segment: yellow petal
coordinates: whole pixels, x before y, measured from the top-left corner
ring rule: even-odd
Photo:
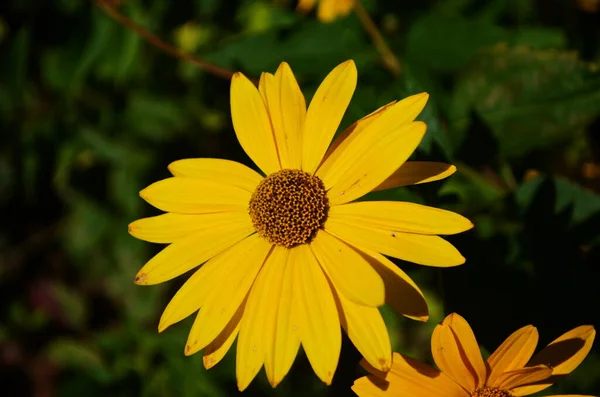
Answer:
[[[366,376],[360,378],[356,380],[351,388],[356,395],[360,397],[394,397],[398,396],[398,390],[394,387],[390,387],[389,383],[373,376]]]
[[[243,149],[259,168],[267,175],[281,169],[277,153],[272,129],[266,107],[262,97],[257,89],[245,76],[238,72],[233,75],[231,85],[231,96],[230,100],[232,121],[235,132],[239,142]]]
[[[337,290],[348,299],[357,304],[372,307],[378,307],[383,305],[385,301],[385,291],[382,279],[369,263],[357,252],[352,248],[326,232],[320,231],[311,243],[310,247],[321,266]]]
[[[305,13],[311,10],[314,6],[317,0],[299,0],[298,3],[296,10],[300,12]]]
[[[376,191],[406,186],[431,182],[440,180],[448,177],[456,172],[456,167],[449,164],[436,162],[416,161],[407,161],[397,170],[379,185],[372,190]]]
[[[239,262],[245,253],[252,248],[254,244],[255,236],[241,241],[208,261],[189,278],[177,292],[165,309],[161,317],[159,324],[159,332],[161,332],[169,326],[187,317],[200,308],[204,303],[207,297],[213,289],[218,288],[228,277],[230,273],[236,272],[239,266]]]
[[[268,312],[269,317],[265,324],[273,324],[273,327],[265,326],[264,336],[266,343],[265,371],[272,387],[276,387],[288,373],[297,354],[300,345],[299,326],[297,315],[294,311],[293,298],[294,294],[293,283],[295,266],[304,266],[302,254],[296,249],[290,250],[275,246],[272,255],[279,258],[279,268],[271,286],[271,302],[272,308]]]
[[[204,350],[203,355],[203,365],[207,370],[218,364],[229,350],[239,332],[240,322],[244,309],[245,305],[242,304],[224,329]]]
[[[252,193],[263,178],[259,173],[240,163],[228,160],[209,158],[194,158],[192,159],[184,159],[173,162],[168,166],[169,170],[174,176],[195,178],[199,178],[207,180],[213,180],[218,182],[225,181],[232,185],[237,186]]]
[[[302,152],[302,131],[306,114],[306,103],[304,97],[289,65],[283,61],[274,76],[264,75],[264,94],[272,124],[280,161],[282,168],[300,169]]]
[[[365,359],[375,368],[380,371],[387,371],[391,368],[392,352],[388,332],[382,317],[378,309],[358,305],[345,298],[342,294],[337,294],[339,305],[340,317],[340,321],[348,336],[352,342]]]
[[[552,375],[552,369],[544,365],[537,365],[539,366],[527,367],[505,372],[498,379],[496,383],[498,388],[502,390],[510,390],[517,387],[541,381],[546,379]]]
[[[387,178],[404,163],[417,147],[425,134],[426,126],[423,122],[414,122],[392,130],[384,128],[375,131],[374,126],[379,124],[377,119],[373,124],[349,144],[344,153],[339,156],[337,161],[330,169],[330,175],[319,175],[328,189],[328,195],[331,205],[337,205],[349,202],[361,197],[372,190]]]
[[[392,232],[385,230],[366,227],[356,223],[342,222],[330,216],[325,225],[325,230],[344,241],[353,245],[360,250],[366,249],[382,253],[400,259],[423,265],[441,267],[448,267],[460,265],[465,261],[464,257],[449,243],[438,236],[422,235],[398,232]]]
[[[252,193],[237,186],[230,184],[226,181],[218,181],[203,179],[179,177],[172,177],[154,183],[140,192],[141,197],[156,208],[169,212],[192,214],[200,214],[243,210],[247,208]]]
[[[469,391],[477,390],[478,380],[472,368],[466,363],[461,354],[464,354],[464,350],[462,350],[456,337],[448,325],[442,322],[434,329],[431,340],[431,345],[432,353],[435,363],[440,370],[465,389]]]
[[[377,110],[359,121],[345,131],[340,139],[335,141],[333,148],[316,174],[322,178],[328,189],[338,183],[342,178],[346,176],[348,167],[357,160],[352,156],[361,155],[383,137],[388,137],[394,131],[396,135],[413,122],[414,118],[420,113],[427,101],[428,95],[424,93],[405,98],[401,101],[389,104]],[[415,148],[411,148],[406,157],[393,168],[378,184],[382,182],[401,166]],[[394,139],[400,139],[404,144],[406,138],[400,137]],[[398,156],[394,152],[393,157]],[[406,151],[402,149],[399,153]],[[347,138],[342,138],[347,134]]]
[[[531,325],[529,325],[519,329],[510,335],[493,353],[488,359],[487,362],[491,370],[488,380],[489,386],[496,386],[497,379],[505,372],[522,368],[531,358],[536,348],[539,337],[537,329]]]
[[[535,356],[532,359],[527,365],[532,366],[543,364],[553,368],[552,376],[542,382],[538,385],[525,386],[514,389],[514,395],[518,396],[532,394],[547,388],[566,375],[573,371],[585,358],[588,354],[592,346],[596,333],[594,327],[588,325],[584,325],[571,330],[557,338]]]
[[[295,312],[298,317],[299,332],[304,349],[311,365],[316,374],[325,384],[330,385],[338,363],[341,346],[341,332],[338,313],[330,286],[317,261],[306,244],[294,248],[303,262],[295,263],[293,286],[294,294],[293,299]]]
[[[419,321],[427,321],[429,317],[427,304],[422,292],[410,277],[391,261],[382,255],[373,251],[365,250],[364,256],[379,274],[384,282],[386,296],[385,301],[389,305],[397,312],[409,318]]]
[[[386,201],[363,201],[330,207],[329,216],[347,223],[356,223],[375,228],[403,232],[425,234],[456,234],[472,228],[473,224],[465,217],[450,211],[408,202]]]
[[[223,224],[238,225],[242,226],[249,225],[250,220],[247,210],[227,212],[208,214],[185,214],[167,213],[157,216],[136,220],[129,225],[128,230],[131,235],[142,240],[157,243],[171,243],[182,239],[191,234],[202,231],[210,232],[208,230]]]
[[[372,379],[381,379],[387,381],[389,388],[395,392],[391,394],[384,394],[387,396],[396,396],[400,395],[424,397],[469,397],[470,393],[467,392],[449,378],[448,376],[426,364],[398,353],[393,353],[393,358],[392,369],[386,373],[375,371],[363,362],[360,363],[369,371],[373,373]]]
[[[281,267],[286,263],[282,263],[284,249],[278,247],[277,251],[273,250],[265,262],[253,285],[248,297],[244,314],[241,323],[239,336],[237,344],[236,371],[237,384],[240,391],[244,390],[256,376],[263,364],[267,353],[267,345],[273,343],[266,334],[273,334],[272,330],[275,325],[275,319],[272,314],[273,308],[272,292],[274,288],[281,288],[277,283],[281,284]]]
[[[320,21],[326,23],[331,22],[337,18],[345,16],[351,11],[354,6],[354,0],[320,0],[317,12],[317,16]]]
[[[443,321],[450,329],[454,335],[461,358],[465,366],[477,379],[476,388],[483,387],[487,378],[487,371],[481,353],[480,349],[474,334],[470,326],[464,318],[456,313],[452,313],[446,317]]]
[[[333,69],[320,85],[312,99],[307,112],[303,133],[302,154],[302,170],[312,173],[317,169],[336,131],[349,104],[357,83],[357,70],[353,61],[349,60]]]
[[[141,285],[150,285],[160,283],[176,277],[200,265],[209,259],[237,243],[255,231],[250,222],[246,224],[223,224],[191,234],[169,245],[147,262],[137,274],[134,283]]]
[[[185,354],[190,355],[204,348],[218,336],[230,320],[243,301],[262,266],[267,255],[271,248],[271,244],[256,234],[246,239],[250,241],[247,247],[240,248],[236,246],[241,255],[237,255],[237,268],[218,283],[208,294],[198,314],[190,332],[186,346]]]
[[[273,74],[266,72],[262,72],[259,81],[258,89],[267,107],[267,112],[270,112],[269,111],[266,100],[266,83],[267,79],[271,79],[275,76]]]

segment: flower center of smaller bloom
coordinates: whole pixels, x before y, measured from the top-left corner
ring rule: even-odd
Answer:
[[[505,390],[503,390],[493,387],[483,387],[478,389],[470,395],[473,397],[513,397],[512,394]]]
[[[249,213],[254,226],[259,234],[273,244],[288,248],[310,242],[315,236],[318,230],[322,228],[327,217],[329,206],[328,200],[323,182],[317,177],[300,170],[285,169],[269,175],[261,181],[252,195],[249,204]]]

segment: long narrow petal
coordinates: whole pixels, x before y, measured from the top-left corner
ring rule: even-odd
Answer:
[[[160,283],[176,277],[190,270],[237,243],[247,236],[254,232],[253,225],[249,224],[223,224],[191,234],[169,245],[147,262],[137,274],[134,283],[141,285],[150,285]]]
[[[456,313],[452,313],[443,320],[443,323],[448,325],[454,335],[461,357],[465,365],[475,376],[477,380],[477,388],[481,387],[485,384],[487,377],[487,372],[485,364],[482,357],[480,349],[475,336],[470,326],[464,318]]]
[[[230,320],[244,299],[262,266],[267,255],[271,248],[271,244],[256,234],[248,238],[251,243],[246,252],[238,257],[236,272],[232,272],[214,288],[209,292],[201,309],[198,314],[190,332],[186,346],[185,354],[190,355],[204,348],[217,337]]]
[[[305,244],[295,248],[304,263],[301,266],[298,262],[294,267],[294,307],[298,316],[299,330],[302,344],[311,365],[318,377],[327,385],[331,384],[332,379],[338,363],[341,346],[341,331],[338,313],[330,286],[323,272],[309,248]]]
[[[271,286],[271,301],[274,306],[268,314],[270,315],[266,322],[264,337],[266,341],[267,350],[265,360],[265,371],[270,384],[275,388],[289,372],[300,346],[299,323],[294,309],[293,298],[295,294],[293,283],[296,266],[304,266],[302,250],[294,249],[290,250],[275,246],[272,255],[280,258],[279,270]],[[268,327],[269,323],[273,323],[273,328]]]
[[[366,260],[356,251],[351,247],[324,231],[320,231],[311,243],[310,247],[321,266],[326,273],[337,290],[346,298],[355,303],[370,307],[379,307],[385,303],[385,293],[384,284],[380,276]]]
[[[349,104],[357,84],[357,70],[353,61],[349,60],[334,68],[323,81],[317,90],[312,99],[307,112],[303,133],[302,154],[302,170],[312,173],[317,169],[338,127]]]
[[[161,332],[169,326],[187,317],[197,310],[204,304],[206,299],[213,289],[220,288],[222,283],[227,283],[229,274],[236,272],[239,265],[240,258],[253,248],[256,236],[255,235],[241,241],[237,244],[209,260],[188,279],[177,292],[166,307],[161,317],[159,324],[159,332]]]
[[[415,161],[407,161],[396,171],[379,185],[372,190],[376,191],[406,186],[431,182],[440,180],[448,177],[456,172],[456,167],[449,164],[437,162]]]
[[[346,242],[356,246],[359,250],[366,249],[376,251],[400,259],[423,265],[441,267],[448,267],[460,265],[465,261],[464,257],[447,241],[437,236],[404,233],[366,227],[356,223],[344,223],[330,216],[325,225],[325,230]]]
[[[209,369],[218,364],[229,350],[238,334],[240,325],[240,321],[244,311],[245,305],[242,304],[224,329],[212,342],[207,345],[203,352],[203,364],[205,369]]]
[[[262,97],[256,87],[242,73],[235,73],[232,78],[230,103],[233,126],[240,145],[259,168],[267,175],[281,169],[269,116]]]
[[[238,210],[240,211],[214,213],[210,214],[187,214],[167,213],[157,216],[139,219],[131,223],[128,228],[129,233],[136,238],[146,241],[157,243],[171,243],[184,238],[192,234],[216,227],[223,224],[245,226],[251,223],[247,210]]]
[[[503,373],[497,380],[497,387],[501,390],[508,390],[544,380],[552,375],[552,369],[544,365],[539,365],[537,366],[521,368]]]
[[[464,351],[461,347],[455,335],[446,323],[442,322],[434,329],[431,340],[431,348],[434,361],[438,368],[445,374],[465,389],[472,391],[476,390],[479,383],[475,372],[464,357]]]
[[[265,334],[271,334],[274,326],[273,307],[276,303],[272,299],[273,288],[281,288],[280,283],[281,268],[285,263],[281,263],[284,254],[280,248],[275,251],[274,249],[265,262],[250,291],[241,325],[237,344],[236,367],[236,375],[238,388],[241,392],[250,384],[264,363],[268,348],[268,344],[272,343]]]
[[[247,208],[251,193],[237,186],[230,184],[225,181],[218,181],[205,179],[178,177],[172,177],[154,183],[140,192],[141,197],[156,208],[168,212],[191,214],[199,214],[243,210]]]
[[[304,97],[289,65],[283,61],[274,75],[263,75],[264,81],[264,94],[272,124],[282,169],[301,169],[302,141],[302,131],[306,115],[306,103]]]
[[[489,386],[497,386],[496,382],[502,373],[522,368],[530,360],[536,348],[538,342],[539,336],[537,329],[531,325],[527,325],[514,332],[498,347],[488,359],[487,362],[491,370],[488,380]]]
[[[329,216],[347,223],[358,223],[363,225],[387,230],[423,234],[456,234],[472,228],[473,224],[466,218],[453,212],[423,205],[408,202],[386,201],[364,201],[330,207]]]
[[[429,318],[428,307],[424,295],[412,279],[396,265],[387,258],[377,252],[369,250],[364,250],[364,256],[379,274],[384,282],[386,296],[385,301],[389,305],[397,312],[409,318],[419,321],[427,321]]]
[[[173,162],[168,166],[169,170],[174,176],[196,178],[218,181],[226,181],[231,184],[242,188],[250,192],[253,192],[262,179],[262,176],[250,168],[240,163],[233,161],[221,159],[207,158],[194,158],[190,159],[184,159]]]
[[[552,376],[537,385],[525,386],[514,389],[514,395],[516,396],[532,394],[547,388],[565,375],[573,371],[585,358],[588,354],[592,346],[596,333],[594,327],[587,325],[577,327],[567,332],[556,339],[531,359],[527,366],[546,365],[552,368]]]
[[[373,124],[352,141],[340,156],[335,164],[331,166],[329,175],[320,176],[328,190],[328,195],[331,205],[337,205],[349,202],[361,197],[372,190],[387,178],[405,162],[418,146],[426,131],[426,125],[421,122],[414,122],[400,127],[394,130],[385,129],[376,131],[373,126],[379,124],[377,119]]]
[[[402,131],[402,128],[412,124],[415,118],[421,112],[428,99],[428,94],[420,94],[406,98],[401,101],[385,105],[359,121],[342,133],[340,140],[336,140],[332,146],[335,150],[329,154],[317,172],[324,181],[327,188],[337,184],[347,171],[348,164],[352,162],[352,156],[365,152],[366,144],[371,145],[380,138],[388,136],[395,131]],[[402,165],[403,160],[379,182],[382,182]],[[409,156],[412,152],[414,148],[410,150]]]
[[[391,346],[388,332],[379,310],[375,308],[371,308],[356,304],[347,299],[341,294],[337,295],[339,305],[338,310],[340,313],[340,321],[348,336],[352,342],[365,359],[375,368],[380,371],[387,371],[391,368],[392,356]]]
[[[424,363],[398,353],[394,353],[393,358],[392,369],[386,373],[375,371],[363,362],[360,362],[368,371],[374,373],[370,378],[377,384],[383,386],[388,386],[385,394],[375,394],[378,396],[396,396],[400,395],[426,397],[469,397],[470,394],[453,381],[443,373]],[[360,389],[368,387],[368,384],[361,378],[355,382],[355,387],[358,383]],[[377,379],[386,381],[383,383]],[[356,393],[362,397],[363,394]],[[368,390],[372,390],[369,386]]]

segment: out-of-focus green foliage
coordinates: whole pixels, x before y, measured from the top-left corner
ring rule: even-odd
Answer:
[[[355,15],[327,24],[294,13],[294,1],[208,0],[167,1],[113,0],[119,11],[176,46],[223,67],[255,77],[287,60],[309,99],[330,68],[351,57],[359,68],[359,86],[343,122],[344,126],[392,100],[427,90],[432,97],[421,117],[429,131],[414,158],[456,163],[459,172],[444,182],[372,194],[375,198],[413,201],[453,209],[474,220],[475,229],[450,239],[468,259],[466,265],[453,269],[432,269],[399,262],[422,287],[430,304],[431,320],[423,324],[399,317],[387,308],[383,309],[395,350],[429,360],[429,336],[436,323],[453,310],[465,316],[473,326],[483,348],[490,352],[512,331],[530,322],[538,326],[543,344],[579,324],[599,324],[600,219],[600,15],[579,10],[575,0],[511,0],[367,1],[363,2],[403,65],[403,74],[393,79]],[[187,320],[158,335],[156,329],[161,310],[183,280],[146,288],[132,285],[136,270],[160,248],[129,237],[126,225],[134,219],[158,213],[139,199],[138,190],[168,175],[166,165],[179,158],[220,157],[251,164],[236,141],[229,118],[229,82],[168,56],[109,18],[89,0],[23,1],[3,1],[0,8],[0,388],[2,396],[236,396],[233,350],[218,366],[206,372],[200,356],[185,357],[182,352],[191,321]],[[274,391],[260,374],[245,394],[288,396],[350,396],[352,380],[361,375],[358,352],[346,340],[333,386],[321,386],[302,353],[285,381]],[[597,344],[588,358],[570,377],[552,389],[553,394],[591,394],[600,390],[600,351]]]

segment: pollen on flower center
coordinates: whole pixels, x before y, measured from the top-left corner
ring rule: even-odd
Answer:
[[[249,213],[254,226],[259,234],[273,244],[288,248],[310,242],[320,228],[322,228],[327,217],[329,204],[324,185],[320,178],[300,170],[285,169],[269,175],[261,181],[252,195],[249,204]]]
[[[513,397],[512,394],[505,390],[503,390],[493,387],[483,387],[478,389],[472,393],[471,394],[472,397]]]

